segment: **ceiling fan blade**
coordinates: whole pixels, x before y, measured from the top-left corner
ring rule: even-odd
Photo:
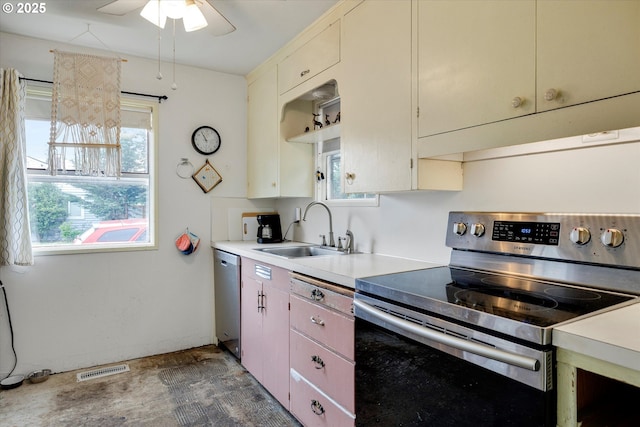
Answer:
[[[116,0],[108,4],[97,9],[97,11],[103,13],[112,15],[123,16],[130,12],[142,7],[146,4],[148,0]]]
[[[215,36],[221,36],[232,32],[236,30],[236,27],[221,13],[214,7],[211,0],[203,1],[201,9],[208,23],[207,32]]]

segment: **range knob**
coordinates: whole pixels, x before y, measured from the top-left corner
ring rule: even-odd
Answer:
[[[454,223],[453,224],[453,233],[460,236],[464,235],[467,229],[466,223],[456,222]]]
[[[570,234],[570,240],[574,243],[578,245],[584,245],[589,242],[591,238],[591,234],[588,228],[582,227],[574,227]]]
[[[477,237],[481,237],[485,232],[485,227],[483,224],[479,223],[472,223],[470,227],[470,232],[473,236]]]
[[[614,228],[608,228],[602,233],[601,237],[601,241],[605,246],[615,248],[620,246],[624,242],[624,237],[623,233],[619,230]]]

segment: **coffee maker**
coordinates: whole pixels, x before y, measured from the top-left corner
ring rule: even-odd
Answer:
[[[282,242],[282,232],[279,214],[261,214],[257,216],[257,221],[259,225],[257,233],[257,243],[277,243]]]

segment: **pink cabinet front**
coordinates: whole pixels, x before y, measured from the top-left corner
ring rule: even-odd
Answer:
[[[355,324],[354,319],[340,313],[306,301],[295,295],[291,295],[290,299],[291,305],[290,319],[292,328],[320,342],[349,359],[354,360]]]
[[[353,413],[355,412],[354,369],[355,365],[353,361],[344,358],[297,332],[292,330],[290,335],[291,357],[290,361],[291,367],[320,389],[337,401],[337,403]]]
[[[355,424],[355,415],[351,412],[343,408],[332,399],[309,382],[295,370],[291,369],[290,381],[291,397],[291,404],[290,411],[296,418],[302,422],[305,427],[353,427]]]

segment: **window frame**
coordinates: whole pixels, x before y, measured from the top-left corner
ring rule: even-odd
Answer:
[[[148,183],[148,228],[146,233],[149,237],[149,242],[124,242],[103,244],[95,243],[88,245],[77,245],[73,244],[65,245],[39,246],[33,245],[33,256],[60,255],[94,253],[158,250],[158,159],[159,135],[158,105],[152,101],[131,96],[122,95],[121,100],[121,108],[141,109],[150,111],[152,123],[149,131],[148,150],[147,154],[148,160],[148,172],[144,174],[140,173],[122,173],[120,178],[104,177],[96,177],[92,179],[107,180],[116,182],[123,180],[129,181],[142,180]],[[27,85],[26,96],[43,98],[51,100],[52,95],[52,88],[33,85]],[[51,176],[46,170],[26,169],[27,181],[32,183],[31,176],[35,176],[37,181],[45,181],[55,182],[60,175]],[[28,118],[25,110],[25,123]]]

